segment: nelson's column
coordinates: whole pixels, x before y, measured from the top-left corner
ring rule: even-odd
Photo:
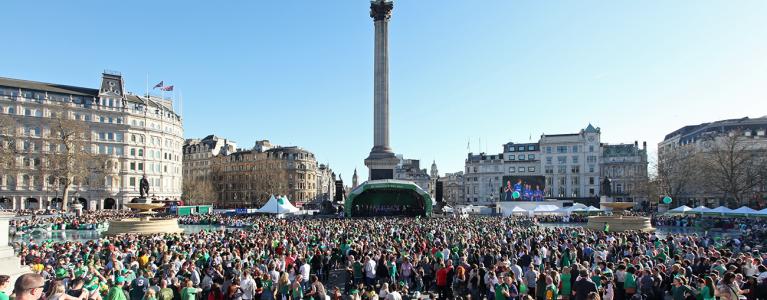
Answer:
[[[393,2],[385,0],[371,0],[370,15],[374,21],[375,38],[374,47],[374,145],[369,155],[365,160],[365,164],[369,170],[369,180],[389,179],[393,179],[394,175],[394,170],[399,161],[395,155],[389,144],[389,120],[388,67],[388,21],[391,16],[391,12],[393,8]]]

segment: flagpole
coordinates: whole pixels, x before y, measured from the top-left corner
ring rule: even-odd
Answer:
[[[146,76],[146,92],[145,96],[148,97],[149,95],[149,75],[147,71]]]

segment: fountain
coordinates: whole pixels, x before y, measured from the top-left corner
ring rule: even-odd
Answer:
[[[619,232],[624,231],[637,231],[650,232],[656,230],[652,226],[650,217],[630,216],[625,215],[625,211],[634,206],[634,202],[614,202],[610,196],[611,190],[611,180],[606,177],[602,183],[601,189],[608,195],[601,196],[600,201],[601,208],[608,208],[612,210],[612,215],[604,216],[589,216],[586,228],[599,231],[606,230]]]
[[[179,226],[177,218],[155,218],[153,209],[159,209],[164,207],[164,203],[152,203],[151,200],[142,197],[134,200],[134,202],[125,204],[124,205],[130,208],[139,210],[140,217],[109,221],[109,227],[102,235],[110,236],[120,234],[144,234],[167,233],[179,233],[183,231]]]

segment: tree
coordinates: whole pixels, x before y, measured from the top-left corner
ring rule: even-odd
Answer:
[[[257,199],[261,202],[265,202],[270,195],[286,195],[290,192],[288,173],[284,165],[286,162],[278,158],[268,157],[257,157],[255,162],[251,179],[251,188],[255,191]]]
[[[698,152],[693,149],[693,146],[681,146],[672,150],[668,150],[663,156],[662,161],[658,161],[656,166],[657,173],[651,182],[654,182],[656,186],[648,190],[648,196],[657,193],[659,197],[666,196],[676,199],[683,195],[689,195],[699,190],[698,182],[700,173],[701,157]]]
[[[17,140],[18,138],[15,120],[11,117],[6,115],[0,115],[0,167],[6,175],[14,175],[17,170],[16,160],[20,152],[17,147]]]
[[[744,136],[743,131],[737,130],[725,135],[707,138],[703,143],[703,162],[701,170],[707,186],[712,192],[720,193],[725,199],[730,200],[730,205],[741,205],[745,199],[753,193],[755,189],[764,183],[764,170],[767,166],[763,151],[759,152],[749,137]]]
[[[183,178],[182,187],[182,196],[188,205],[195,205],[213,203],[217,197],[217,194],[212,181],[196,177],[190,175]]]
[[[103,176],[90,176],[100,174],[100,171],[109,171],[105,166],[106,159],[104,155],[93,154],[91,147],[91,134],[87,123],[70,118],[67,111],[53,112],[51,118],[47,120],[49,124],[50,134],[48,138],[49,148],[45,156],[45,167],[55,179],[56,185],[61,187],[63,193],[62,200],[62,210],[66,210],[68,206],[70,188],[74,185],[97,184],[103,181]]]

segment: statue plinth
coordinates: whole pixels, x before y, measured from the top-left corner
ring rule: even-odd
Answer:
[[[145,234],[168,233],[179,233],[184,231],[179,227],[177,218],[154,218],[155,213],[153,209],[159,209],[164,207],[164,203],[153,203],[149,200],[142,197],[131,203],[123,204],[129,208],[139,210],[140,217],[109,221],[109,228],[102,235],[110,236],[120,234]]]
[[[14,283],[18,277],[24,274],[30,273],[31,271],[28,266],[22,266],[18,257],[17,257],[13,248],[9,246],[9,221],[16,215],[9,213],[0,213],[0,268],[3,274],[10,276],[10,283]],[[12,294],[13,284],[8,284],[6,290],[5,289],[6,294]]]

